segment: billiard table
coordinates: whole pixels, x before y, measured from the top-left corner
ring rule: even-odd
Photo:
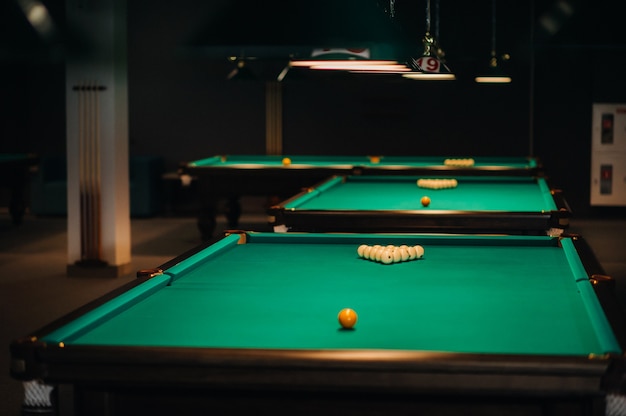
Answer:
[[[270,220],[276,231],[337,232],[450,232],[538,234],[559,233],[568,227],[571,213],[562,191],[549,188],[545,178],[528,176],[455,176],[457,185],[449,188],[433,189],[417,186],[422,180],[439,179],[428,176],[409,176],[339,175],[325,180],[268,209]],[[425,206],[421,201],[424,196],[428,196],[431,202]]]
[[[582,237],[407,234],[339,234],[232,232],[216,243],[203,245],[156,268],[138,272],[137,280],[11,344],[12,376],[22,380],[38,379],[56,387],[55,402],[61,414],[68,409],[77,414],[202,414],[213,413],[298,414],[485,414],[605,414],[605,398],[623,395],[624,322],[611,283]],[[422,245],[426,251],[421,259],[386,265],[357,256],[358,245]],[[358,313],[357,324],[349,331],[340,327],[336,314],[347,306]]]
[[[225,198],[227,202],[225,209],[229,227],[236,229],[241,212],[239,198],[244,195],[253,196],[274,197],[276,203],[297,193],[303,188],[309,187],[331,176],[345,174],[366,175],[431,174],[435,172],[439,175],[458,175],[462,174],[524,176],[541,174],[542,167],[538,159],[530,157],[480,157],[463,159],[473,161],[472,165],[459,166],[445,163],[452,158],[433,156],[333,156],[295,155],[217,155],[211,157],[184,163],[180,166],[179,175],[187,175],[196,179],[200,201],[200,211],[198,217],[198,227],[204,240],[210,239],[214,235],[219,200]],[[282,162],[287,158],[289,163]]]
[[[38,163],[39,159],[36,155],[23,153],[2,153],[0,156],[0,186],[8,188],[9,192],[9,211],[13,224],[21,224],[26,210],[27,200],[27,194],[31,169],[35,168]]]

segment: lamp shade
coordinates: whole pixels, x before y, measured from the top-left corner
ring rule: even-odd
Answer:
[[[304,67],[315,70],[341,70],[355,72],[407,72],[411,70],[405,65],[400,63],[395,59],[395,55],[391,48],[381,47],[375,45],[370,48],[322,48],[314,49],[311,53],[310,58],[300,59],[292,59],[290,63],[291,67]]]
[[[512,79],[501,67],[498,63],[497,57],[492,57],[486,70],[481,74],[475,77],[475,81],[479,83],[511,83]]]
[[[410,58],[408,65],[414,70],[403,75],[403,77],[418,80],[454,80],[456,77],[442,59],[437,55],[435,47],[435,39],[427,32],[423,40],[424,47],[424,51],[422,55],[416,58]]]
[[[511,77],[507,75],[499,65],[496,49],[496,0],[492,0],[492,19],[491,58],[488,66],[485,72],[475,77],[475,81],[479,83],[509,83],[512,81]],[[508,53],[503,57],[508,60]]]
[[[256,80],[257,78],[253,73],[248,67],[246,63],[245,59],[239,59],[235,61],[235,65],[231,71],[227,75],[227,80],[235,81],[248,80]]]

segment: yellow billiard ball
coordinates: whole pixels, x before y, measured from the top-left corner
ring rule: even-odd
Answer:
[[[282,164],[285,166],[289,166],[291,163],[291,159],[289,158],[283,158],[282,160]]]
[[[429,206],[431,202],[430,198],[427,196],[425,196],[421,198],[421,204],[425,207]]]
[[[371,156],[370,159],[371,163],[376,164],[380,163],[380,157],[378,156]]]
[[[338,320],[343,329],[348,329],[352,328],[356,324],[358,317],[356,313],[353,309],[348,308],[344,308],[339,312],[338,316]]]

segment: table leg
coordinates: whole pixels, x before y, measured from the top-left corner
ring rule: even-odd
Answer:
[[[232,229],[237,229],[242,210],[240,201],[239,196],[232,196],[228,198],[227,202],[225,215],[228,223],[228,227]]]
[[[218,203],[218,199],[203,197],[202,200],[198,217],[198,227],[203,241],[209,240],[213,237],[217,227]],[[238,227],[242,210],[240,201],[238,196],[233,196],[227,198],[225,213],[228,228],[235,229]]]
[[[216,214],[217,216],[217,210],[216,203],[213,204],[209,203],[201,203],[198,214],[197,225],[201,235],[201,238],[204,242],[210,240],[213,236],[215,232],[217,225]]]

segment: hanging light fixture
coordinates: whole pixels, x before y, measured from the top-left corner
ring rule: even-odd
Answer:
[[[410,72],[412,69],[392,57],[396,54],[392,47],[378,44],[367,47],[343,48],[314,48],[307,59],[291,59],[287,66],[290,68],[305,68],[313,70],[342,71],[357,73],[395,74],[399,73]],[[278,80],[285,75],[288,69],[284,68]]]
[[[425,50],[419,58],[410,58],[408,65],[413,70],[401,76],[411,79],[420,80],[453,80],[457,78],[447,65],[444,58],[445,54],[439,45],[438,36],[438,32],[435,37],[431,33],[431,15],[430,0],[426,0],[426,32],[422,41]],[[438,6],[436,13],[438,22]],[[439,25],[437,22],[437,31]]]
[[[242,80],[256,80],[257,77],[252,72],[247,65],[247,61],[254,58],[247,58],[244,56],[232,56],[227,59],[235,64],[231,71],[227,74],[226,79],[231,81]]]
[[[283,63],[274,79],[283,80],[302,75],[307,72],[296,68],[337,71],[349,71],[353,65],[355,71],[409,71],[408,67],[402,69],[404,52],[400,52],[404,38],[398,24],[390,19],[396,16],[395,0],[318,0],[299,0],[281,3],[268,8],[267,3],[256,0],[230,0],[214,14],[182,45],[182,50],[190,56],[220,58],[236,55],[242,49],[261,60]],[[356,56],[352,52],[357,49],[368,50],[369,57]],[[336,54],[340,48],[350,52],[340,57]],[[325,53],[313,56],[311,51]],[[233,24],[239,29],[233,31]],[[389,2],[383,6],[383,1]]]
[[[392,43],[389,36],[396,36],[395,26],[387,20],[383,20],[378,10],[371,10],[369,21],[389,33],[394,33],[379,40],[375,38],[370,38],[370,32],[373,32],[372,27],[367,27],[362,35],[362,40],[354,39],[346,39],[347,41],[339,41],[336,45],[344,44],[336,47],[322,47],[312,49],[309,55],[302,59],[291,59],[288,66],[292,68],[305,68],[313,70],[342,71],[365,73],[395,73],[410,72],[412,69],[397,60],[397,36]],[[385,12],[391,18],[395,18],[395,0],[389,0],[389,7],[385,7]],[[360,16],[355,12],[354,16],[350,16],[355,22]],[[284,74],[289,69],[285,68],[279,76],[284,78]],[[362,5],[355,10],[363,9]]]
[[[496,50],[496,0],[492,0],[492,26],[491,49],[491,56],[488,67],[484,74],[475,77],[475,81],[479,83],[508,83],[512,82],[512,78],[505,73],[499,65]],[[509,54],[505,54],[502,59],[509,60]]]
[[[437,57],[444,65],[445,69],[451,73],[450,69],[446,66],[446,55],[441,45],[440,40],[439,32],[440,28],[439,9],[439,0],[435,0],[435,34],[433,39],[434,43],[435,52]]]
[[[319,48],[312,51],[310,58],[298,60],[298,59],[291,60],[289,64],[292,67],[303,67],[316,70],[336,70],[359,71],[411,71],[406,66],[393,59],[372,59],[372,52],[371,48]]]

